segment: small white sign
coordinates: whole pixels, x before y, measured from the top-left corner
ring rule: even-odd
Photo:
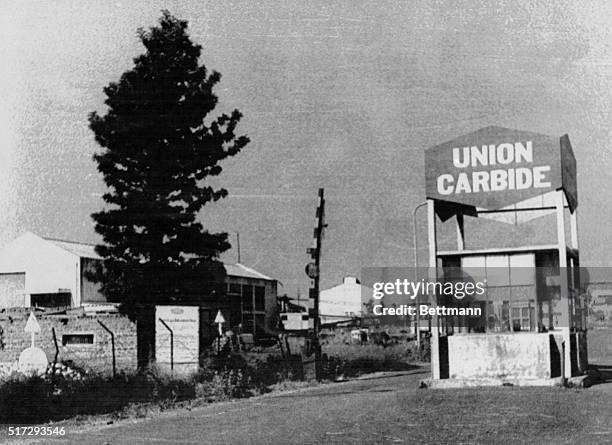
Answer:
[[[41,332],[41,328],[34,314],[34,312],[31,312],[26,324],[24,331],[27,333],[39,333]]]
[[[293,330],[305,330],[309,328],[309,318],[307,313],[281,313],[281,321],[284,327],[284,329],[288,331]]]
[[[225,323],[226,321],[221,311],[219,309],[215,318],[214,323],[221,324]]]

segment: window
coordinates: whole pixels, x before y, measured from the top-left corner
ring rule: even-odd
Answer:
[[[463,274],[468,276],[477,281],[484,281],[486,278],[485,257],[481,256],[469,256],[461,259],[461,263],[460,266],[452,265],[454,267],[461,267]]]
[[[536,327],[536,280],[535,255],[531,253],[521,254],[503,254],[462,257],[461,262],[462,271],[476,281],[486,281],[486,291],[484,295],[472,297],[471,305],[481,306],[483,316],[481,319],[469,319],[469,325],[470,331],[477,332],[535,331]]]
[[[79,345],[94,344],[94,334],[62,334],[62,346],[71,345]]]
[[[253,320],[252,316],[248,316],[244,318],[242,325],[242,333],[247,333],[252,334],[254,333],[254,329]]]
[[[66,307],[70,306],[71,302],[71,292],[57,292],[59,293],[37,294],[31,294],[31,306],[36,307]]]
[[[509,256],[510,276],[510,281],[513,286],[534,286],[536,281],[535,272],[535,255],[531,254],[514,254]]]
[[[256,330],[255,334],[261,334],[265,332],[266,331],[265,320],[265,316],[263,315],[258,314],[255,318]]]
[[[233,328],[242,323],[242,301],[241,294],[242,288],[241,284],[233,282],[229,282],[228,285],[228,292],[229,314],[228,326]]]
[[[253,309],[253,286],[251,285],[242,285],[242,300],[243,310],[246,311],[252,311]]]
[[[510,286],[509,260],[508,255],[490,255],[485,257],[487,286]]]
[[[534,326],[534,308],[532,302],[529,302],[526,306],[525,304],[519,305],[515,305],[511,308],[512,328],[513,331],[529,331],[533,330]]]
[[[256,286],[254,287],[255,297],[255,310],[258,311],[265,311],[265,287],[261,286]]]
[[[229,283],[228,286],[228,294],[236,295],[240,295],[241,291],[241,285],[237,283]]]

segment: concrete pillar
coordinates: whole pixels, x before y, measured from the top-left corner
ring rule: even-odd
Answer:
[[[571,246],[572,248],[577,250],[579,249],[578,234],[577,209],[574,209],[573,213],[570,214],[570,224],[571,242]]]
[[[457,240],[457,250],[461,251],[464,250],[465,246],[464,235],[464,215],[461,213],[457,213],[456,218]]]
[[[556,201],[557,238],[559,261],[560,283],[560,307],[562,313],[558,324],[565,343],[565,377],[571,377],[571,364],[570,329],[571,323],[569,286],[568,275],[567,246],[565,230],[564,211],[564,193],[561,189],[555,192],[556,196]]]
[[[429,279],[433,281],[437,280],[437,249],[436,226],[435,201],[428,198],[428,234],[429,256]],[[432,316],[431,335],[431,371],[433,379],[440,379],[440,368],[439,331],[439,324],[438,315]],[[430,296],[429,301],[430,306],[437,306],[437,296]]]

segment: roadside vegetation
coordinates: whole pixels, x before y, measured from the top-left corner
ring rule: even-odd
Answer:
[[[362,374],[383,371],[396,371],[413,369],[415,363],[428,362],[430,354],[428,339],[423,339],[422,348],[418,348],[415,342],[390,342],[384,341],[355,342],[345,333],[340,333],[322,340],[322,351],[325,359],[324,364],[325,377],[332,379],[343,377],[354,377]]]
[[[25,376],[17,372],[4,376],[0,382],[0,423],[39,423],[83,416],[113,413],[116,418],[147,416],[151,412],[160,411],[179,406],[196,406],[219,401],[250,397],[277,390],[285,390],[301,388],[315,383],[303,381],[302,368],[299,360],[281,356],[276,348],[257,348],[251,352],[234,353],[206,358],[203,367],[196,373],[182,376],[154,368],[138,373],[121,373],[113,377],[64,366],[58,367],[54,374],[50,368],[45,375],[37,376]],[[329,382],[372,372],[410,369],[409,361],[413,361],[417,358],[413,350],[406,344],[385,347],[372,344],[346,344],[341,340],[325,342],[324,348],[323,379]]]

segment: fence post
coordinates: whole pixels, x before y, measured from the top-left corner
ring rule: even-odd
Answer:
[[[170,338],[171,342],[170,349],[170,358],[171,362],[170,365],[172,371],[173,369],[174,354],[174,350],[173,343],[174,345],[173,336],[173,331],[163,319],[159,318],[159,320],[166,328],[170,333]]]
[[[53,339],[55,347],[55,354],[53,364],[52,372],[52,376],[55,376],[55,373],[57,361],[59,353],[59,349],[56,334],[55,328],[53,327],[52,326],[52,331]]]
[[[112,356],[112,360],[113,378],[115,378],[116,374],[116,364],[115,343],[115,337],[113,332],[103,323],[99,320],[96,321],[110,334],[111,338]]]

